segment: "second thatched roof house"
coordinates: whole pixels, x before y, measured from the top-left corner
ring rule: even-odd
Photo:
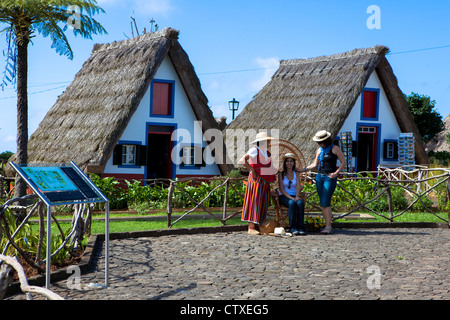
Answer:
[[[188,56],[179,43],[177,30],[167,28],[159,32],[150,33],[123,41],[95,45],[91,55],[74,79],[47,114],[28,142],[29,164],[58,164],[73,161],[86,172],[119,178],[134,179],[169,178],[192,176],[212,176],[225,174],[230,168],[214,160],[212,153],[204,152],[208,147],[202,136],[207,129],[220,129],[207,103],[207,99],[203,92],[198,78]]]
[[[229,125],[226,129],[243,129],[270,130],[279,129],[279,138],[291,141],[301,149],[308,162],[312,161],[318,146],[311,139],[318,130],[326,130],[339,140],[351,136],[352,140],[349,154],[349,170],[364,171],[375,171],[378,165],[400,165],[398,147],[400,133],[411,133],[415,138],[415,155],[416,163],[428,163],[428,158],[425,152],[421,137],[415,125],[402,91],[398,87],[397,80],[385,55],[388,51],[388,47],[376,46],[371,48],[355,50],[339,54],[308,59],[282,60],[279,68],[270,81]]]

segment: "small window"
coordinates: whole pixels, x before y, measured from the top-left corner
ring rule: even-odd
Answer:
[[[363,93],[362,109],[362,113],[361,115],[362,119],[377,119],[378,117],[378,98],[379,90],[373,89],[369,90],[364,90]]]
[[[195,148],[193,147],[183,147],[182,152],[182,164],[184,164],[184,166],[193,166],[195,162]]]
[[[394,157],[395,151],[395,144],[392,142],[388,142],[386,146],[387,147],[387,151],[386,151],[387,153],[386,158],[391,159],[395,158]]]
[[[136,146],[134,145],[122,145],[122,165],[136,165]]]
[[[205,162],[203,159],[203,154],[204,148],[195,146],[186,146],[182,148],[181,152],[181,156],[182,160],[181,163],[181,167],[187,168],[190,167],[201,167],[205,166]]]
[[[173,82],[158,82],[154,81],[152,85],[152,91],[151,114],[153,116],[172,116],[173,110],[172,106],[173,106]]]
[[[376,133],[376,128],[374,127],[370,127],[360,126],[358,130],[359,133]]]
[[[398,159],[398,142],[395,140],[386,140],[384,141],[383,156],[384,160],[391,161],[397,161]]]
[[[114,149],[112,158],[113,162],[113,165],[124,166],[129,167],[136,167],[148,164],[147,163],[147,147],[140,144],[140,142],[134,141],[121,141],[116,145]]]

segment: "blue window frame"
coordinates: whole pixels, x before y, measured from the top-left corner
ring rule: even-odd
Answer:
[[[363,120],[378,121],[379,117],[379,103],[380,89],[376,88],[364,88],[364,89],[361,95],[361,112],[360,116],[362,121]]]
[[[192,145],[185,145],[181,146],[180,154],[181,160],[180,168],[187,169],[199,169],[206,166],[203,156],[205,148],[200,145],[190,144]]]
[[[393,161],[397,162],[398,160],[398,140],[392,139],[385,139],[383,143],[383,160],[386,161]]]
[[[154,79],[151,84],[150,105],[150,117],[167,118],[174,118],[174,109],[175,87],[175,81],[172,80]]]
[[[119,168],[141,168],[142,165],[145,165],[141,157],[142,152],[144,152],[142,149],[142,142],[138,141],[120,140],[117,144],[114,151],[113,161],[113,165],[118,165]]]

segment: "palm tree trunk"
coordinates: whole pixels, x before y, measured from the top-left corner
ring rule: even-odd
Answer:
[[[21,34],[21,39],[17,38],[17,147],[16,160],[18,164],[26,164],[28,160],[27,146],[28,142],[28,110],[27,87],[28,64],[27,61],[28,51],[29,35],[27,31],[25,35],[22,29],[18,34]],[[26,195],[26,184],[17,174],[16,178],[15,189],[15,196],[20,197]]]

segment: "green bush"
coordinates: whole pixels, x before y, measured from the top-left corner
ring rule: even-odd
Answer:
[[[122,188],[114,178],[107,178],[101,179],[96,176],[91,177],[94,182],[110,201],[110,208],[115,209],[133,209],[141,213],[145,213],[152,209],[165,209],[167,205],[168,189],[158,185],[154,186],[143,186],[141,182],[136,180],[130,181],[125,180],[126,188]],[[174,208],[193,208],[211,192],[211,196],[202,203],[206,207],[223,207],[225,192],[225,185],[212,192],[212,190],[224,182],[224,180],[212,180],[207,182],[194,182],[188,181],[177,184],[172,197],[172,204]],[[340,211],[348,211],[372,199],[385,190],[385,186],[375,179],[359,179],[355,180],[340,180],[332,199],[333,210]],[[228,191],[228,207],[242,207],[246,187],[242,180],[231,180]],[[404,210],[410,203],[403,188],[396,186],[390,186],[392,205],[392,210],[397,211]],[[380,197],[366,205],[369,209],[379,212],[385,212],[389,210],[388,196],[386,192]],[[441,184],[436,190],[438,205],[440,210],[448,209],[448,202],[445,184]],[[310,204],[320,207],[318,195],[316,193],[308,198],[307,210]],[[306,183],[303,192],[312,193],[316,191],[316,184]],[[422,200],[429,209],[433,205],[433,201],[423,196]],[[425,210],[419,200],[410,210]],[[227,176],[237,178],[242,177],[238,171],[233,171]],[[369,211],[361,207],[360,211]],[[368,178],[374,178],[369,173]],[[363,177],[357,173],[357,177]]]
[[[38,238],[38,234],[32,232],[31,226],[27,223],[22,228],[14,238],[14,242],[24,251],[32,252],[33,248],[37,248]],[[16,219],[13,213],[10,209],[6,209],[4,213],[7,223],[9,227],[9,234],[12,235],[16,230],[19,225],[16,223]],[[4,230],[5,226],[3,222],[1,230],[4,234],[0,234],[0,245],[1,251],[3,251],[8,241],[8,238],[5,233],[6,230]],[[11,245],[10,245],[6,254],[7,255],[16,256],[18,253],[16,249]]]
[[[341,180],[338,182],[344,189],[337,186],[331,202],[333,210],[342,211],[348,211],[358,206],[358,202],[362,204],[372,199],[385,190],[385,187],[376,180],[368,179],[359,179],[357,180]],[[406,192],[402,187],[390,186],[392,206],[392,210],[397,211],[401,211],[407,208],[410,203],[406,196]],[[368,208],[377,212],[384,212],[389,211],[389,205],[387,192],[365,206]],[[441,185],[437,192],[440,210],[444,210],[448,205],[445,185]],[[311,204],[321,207],[317,193],[307,199]],[[315,192],[316,188],[315,184],[306,183],[304,189],[305,192],[310,193]],[[425,210],[419,200],[413,206],[410,210]],[[431,208],[433,201],[423,196],[422,200],[427,207]],[[364,208],[360,208],[359,211],[369,211]],[[373,177],[372,175],[368,174],[368,177]],[[358,173],[357,177],[362,177]]]
[[[390,188],[391,192],[392,210],[398,211],[403,210],[409,205],[408,201],[405,197],[406,193],[404,189],[400,187]],[[376,200],[368,204],[367,207],[377,212],[384,212],[389,211],[389,207],[388,196],[386,192],[385,194],[381,196]],[[380,189],[377,193],[381,193],[384,190]]]
[[[125,190],[117,185],[120,183],[112,177],[109,177],[101,179],[98,175],[92,174],[90,177],[91,180],[108,199],[110,203],[110,209],[123,209],[127,208],[127,200],[125,196]],[[105,204],[101,203],[96,205],[95,209],[99,209],[103,210]]]
[[[168,189],[158,185],[148,186],[150,185],[143,186],[141,182],[137,180],[130,181],[125,180],[126,187],[121,187],[119,182],[111,177],[101,179],[98,175],[92,175],[91,178],[94,183],[109,200],[111,209],[134,209],[140,213],[144,213],[152,209],[163,209],[167,207]],[[203,182],[192,185],[190,181],[177,184],[178,188],[175,188],[172,199],[172,205],[176,208],[191,208],[201,201],[215,188],[225,181],[223,180],[214,180],[207,182]],[[245,192],[245,186],[241,180],[231,181],[228,191],[228,207],[238,207],[243,205],[243,195]],[[224,185],[213,192],[202,204],[206,207],[219,207],[223,206],[225,191]],[[235,178],[241,177],[239,171],[233,171],[227,176]],[[104,209],[103,204],[98,204],[96,209]]]

